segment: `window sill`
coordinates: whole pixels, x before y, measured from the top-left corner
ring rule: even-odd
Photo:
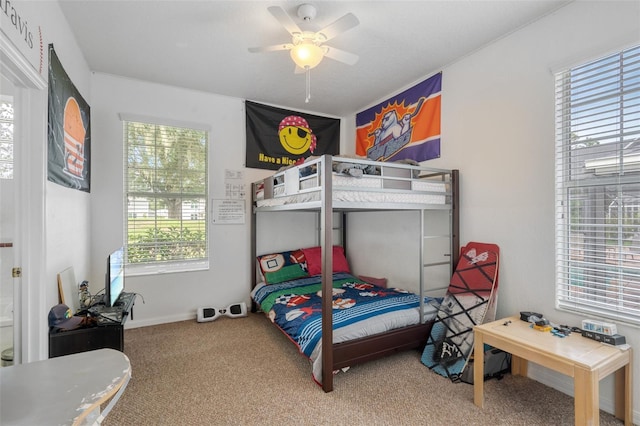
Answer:
[[[209,270],[209,261],[198,261],[196,262],[180,262],[165,264],[157,264],[143,265],[127,264],[125,268],[126,274],[129,277],[164,274],[190,272]]]

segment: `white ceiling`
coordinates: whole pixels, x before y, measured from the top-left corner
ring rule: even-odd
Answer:
[[[91,69],[95,71],[267,103],[293,109],[337,116],[353,114],[430,76],[460,58],[548,14],[571,1],[564,0],[334,1],[230,1],[58,0]],[[294,65],[287,52],[249,53],[247,48],[289,42],[292,38],[266,8],[275,5],[285,8],[302,30],[318,31],[350,11],[361,21],[358,26],[337,36],[326,44],[359,55],[359,60],[353,67],[327,58],[311,72],[311,101],[305,104],[305,74],[294,74]],[[309,3],[317,7],[317,17],[305,23],[296,15],[297,5]]]

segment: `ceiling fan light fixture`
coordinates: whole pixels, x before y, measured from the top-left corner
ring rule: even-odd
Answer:
[[[353,65],[359,59],[356,55],[324,45],[325,42],[358,25],[359,21],[352,13],[348,13],[319,31],[302,31],[287,12],[281,6],[269,6],[268,10],[282,25],[292,37],[292,43],[281,44],[256,48],[249,48],[249,52],[267,52],[285,50],[289,50],[291,58],[296,65],[296,74],[302,69],[306,75],[306,94],[305,103],[310,101],[310,70],[318,65],[326,55],[331,59]],[[298,16],[306,22],[311,21],[316,15],[316,7],[310,4],[301,4],[297,10]]]
[[[321,61],[324,56],[324,50],[320,47],[310,42],[301,42],[303,43],[296,44],[290,51],[291,58],[298,67],[305,69],[311,69],[317,66]]]

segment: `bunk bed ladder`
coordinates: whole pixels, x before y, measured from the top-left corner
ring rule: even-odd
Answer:
[[[460,246],[459,239],[459,170],[452,170],[442,176],[443,181],[449,183],[450,191],[449,209],[447,211],[446,232],[434,225],[434,221],[427,219],[427,213],[433,211],[428,209],[421,210],[420,233],[421,240],[420,249],[420,257],[421,261],[419,294],[421,294],[421,322],[424,322],[424,300],[425,292],[445,292],[449,285],[449,280],[453,274],[458,263]],[[428,262],[425,258],[426,254],[434,250],[424,249],[429,240],[438,240],[446,239],[448,243],[447,252],[442,253],[446,259],[432,259]],[[434,287],[430,285],[426,290],[426,281],[435,282],[431,275],[425,273],[425,269],[432,271],[439,267],[438,277],[446,276],[446,280]],[[435,215],[443,210],[434,210]],[[446,265],[446,273],[443,269]]]

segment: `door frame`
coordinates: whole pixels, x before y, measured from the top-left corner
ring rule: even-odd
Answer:
[[[22,268],[21,278],[14,278],[14,364],[26,363],[47,358],[47,329],[44,285],[45,257],[45,207],[46,159],[47,82],[31,65],[15,47],[5,34],[0,31],[0,73],[14,84],[14,192],[15,222],[13,247],[14,251],[14,265]]]

